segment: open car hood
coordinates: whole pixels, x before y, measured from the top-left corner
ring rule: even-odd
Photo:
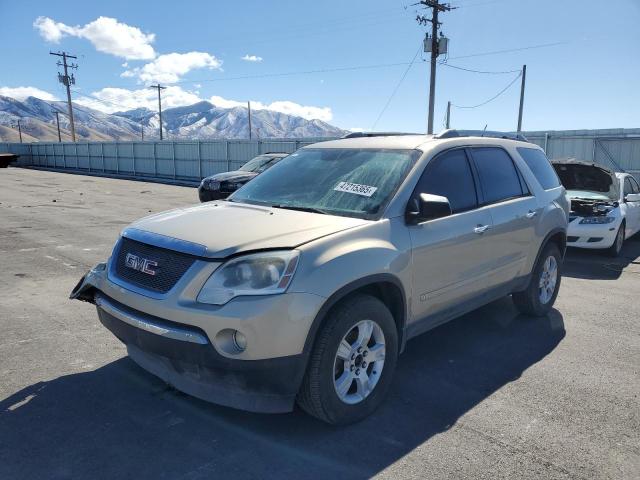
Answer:
[[[618,181],[615,175],[615,172],[603,166],[591,163],[570,159],[566,160],[555,160],[551,162],[568,194],[569,198],[580,198],[594,200],[605,200],[614,201],[618,200],[619,193],[618,188]]]
[[[146,217],[132,224],[124,231],[123,235],[143,242],[200,256],[221,259],[233,254],[245,251],[282,248],[292,248],[324,236],[369,223],[369,221],[361,219],[297,211],[224,201],[218,201],[165,212]]]

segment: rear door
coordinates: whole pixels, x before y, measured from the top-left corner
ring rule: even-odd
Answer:
[[[528,274],[524,270],[538,219],[542,216],[536,199],[531,193],[522,176],[508,152],[500,147],[475,147],[470,149],[474,166],[477,171],[482,193],[482,204],[489,209],[492,219],[492,227],[486,234],[489,245],[488,257],[492,263],[492,271],[486,280],[489,287],[496,287],[507,283],[516,278]]]
[[[420,319],[460,307],[464,301],[475,297],[484,287],[483,277],[489,271],[491,263],[487,258],[489,245],[483,231],[491,227],[491,216],[487,209],[478,208],[479,202],[476,181],[465,149],[454,149],[441,154],[428,163],[414,191],[414,195],[428,193],[447,197],[453,210],[452,215],[408,227],[412,243],[413,257],[413,290],[411,307],[414,319]]]

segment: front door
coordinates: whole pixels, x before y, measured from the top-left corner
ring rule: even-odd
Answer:
[[[478,208],[478,197],[476,185],[465,149],[454,149],[439,155],[427,165],[416,187],[414,194],[428,193],[448,197],[453,215],[408,227],[412,244],[413,271],[412,316],[416,321],[463,306],[465,301],[478,295],[485,287],[483,279],[491,268],[487,256],[490,246],[485,233],[491,230],[491,216],[487,208]]]

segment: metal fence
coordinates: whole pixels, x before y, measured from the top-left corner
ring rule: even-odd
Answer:
[[[0,143],[0,151],[20,154],[18,165],[25,166],[36,166],[111,175],[187,181],[198,181],[207,176],[236,169],[252,158],[262,153],[277,152],[292,153],[303,146],[327,140],[329,138],[301,138],[297,139],[245,140],[134,142],[34,143],[27,144],[11,143]]]
[[[326,138],[298,138],[299,139],[240,140],[137,142],[44,143],[0,143],[0,151],[16,153],[21,156],[18,164],[91,172],[110,175],[117,174],[135,177],[190,181],[198,181],[205,176],[236,169],[256,155],[269,152],[293,152],[302,146],[330,139]],[[606,130],[541,131],[523,132],[529,140],[543,147],[551,159],[571,157],[581,160],[595,162],[616,170],[624,170],[634,174],[640,181],[640,129],[612,129]]]
[[[618,171],[623,170],[633,174],[640,180],[640,129],[609,129],[603,130],[544,131],[525,132],[525,136],[531,141],[541,146],[545,151],[550,159],[558,159],[571,157],[581,160],[596,163]]]

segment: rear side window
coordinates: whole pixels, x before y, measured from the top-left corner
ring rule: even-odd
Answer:
[[[472,148],[473,159],[477,169],[484,196],[484,202],[488,204],[522,196],[523,191],[519,176],[511,158],[505,151],[500,148],[488,147],[490,148]]]
[[[443,196],[448,198],[453,212],[456,213],[472,209],[477,207],[477,198],[474,180],[466,154],[463,150],[454,150],[441,155],[428,164],[419,181],[416,189],[418,193],[426,193]]]
[[[560,186],[560,181],[554,169],[545,154],[541,151],[537,149],[527,148],[517,148],[519,153],[542,187],[547,190]]]

